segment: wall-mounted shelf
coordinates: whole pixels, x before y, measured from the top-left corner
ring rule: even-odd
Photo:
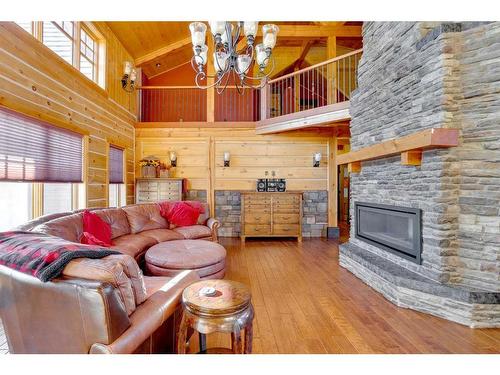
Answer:
[[[401,154],[401,165],[421,165],[422,159],[422,151],[437,148],[445,148],[458,146],[459,131],[456,129],[432,128],[418,132],[399,138],[387,141],[337,156],[337,165],[348,164],[348,168],[350,172],[356,173],[361,171],[361,162],[364,161],[378,159]]]

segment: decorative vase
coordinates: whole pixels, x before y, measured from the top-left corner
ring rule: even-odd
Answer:
[[[141,173],[142,177],[149,178],[156,178],[156,167],[154,166],[142,166],[141,169]]]

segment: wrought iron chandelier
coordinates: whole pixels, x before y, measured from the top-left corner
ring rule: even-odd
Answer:
[[[218,94],[222,93],[231,81],[235,86],[239,94],[243,94],[245,88],[263,88],[274,68],[274,62],[271,57],[272,51],[276,44],[277,36],[279,29],[277,25],[267,24],[262,27],[263,42],[254,46],[255,39],[258,28],[258,22],[251,21],[239,22],[235,25],[230,22],[222,21],[213,21],[209,23],[213,38],[213,62],[215,75],[208,75],[206,71],[206,65],[208,61],[208,48],[205,42],[207,27],[204,22],[194,22],[189,25],[191,33],[194,54],[191,60],[192,66],[196,73],[195,82],[197,87],[203,89],[215,87]],[[246,46],[240,51],[236,50],[242,34],[246,37]],[[259,68],[256,74],[249,74],[254,58]],[[206,78],[213,78],[214,82],[208,86]]]

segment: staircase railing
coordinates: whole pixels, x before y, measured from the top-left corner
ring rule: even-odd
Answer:
[[[268,83],[261,94],[262,119],[272,118],[338,103],[348,101],[357,86],[357,73],[358,65],[362,52],[362,48],[349,53],[271,80]]]

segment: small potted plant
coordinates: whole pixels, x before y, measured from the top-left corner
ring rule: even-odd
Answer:
[[[157,169],[160,165],[160,161],[157,159],[152,157],[148,157],[141,160],[140,160],[139,164],[141,168],[141,176],[147,178],[156,178],[157,176]]]

